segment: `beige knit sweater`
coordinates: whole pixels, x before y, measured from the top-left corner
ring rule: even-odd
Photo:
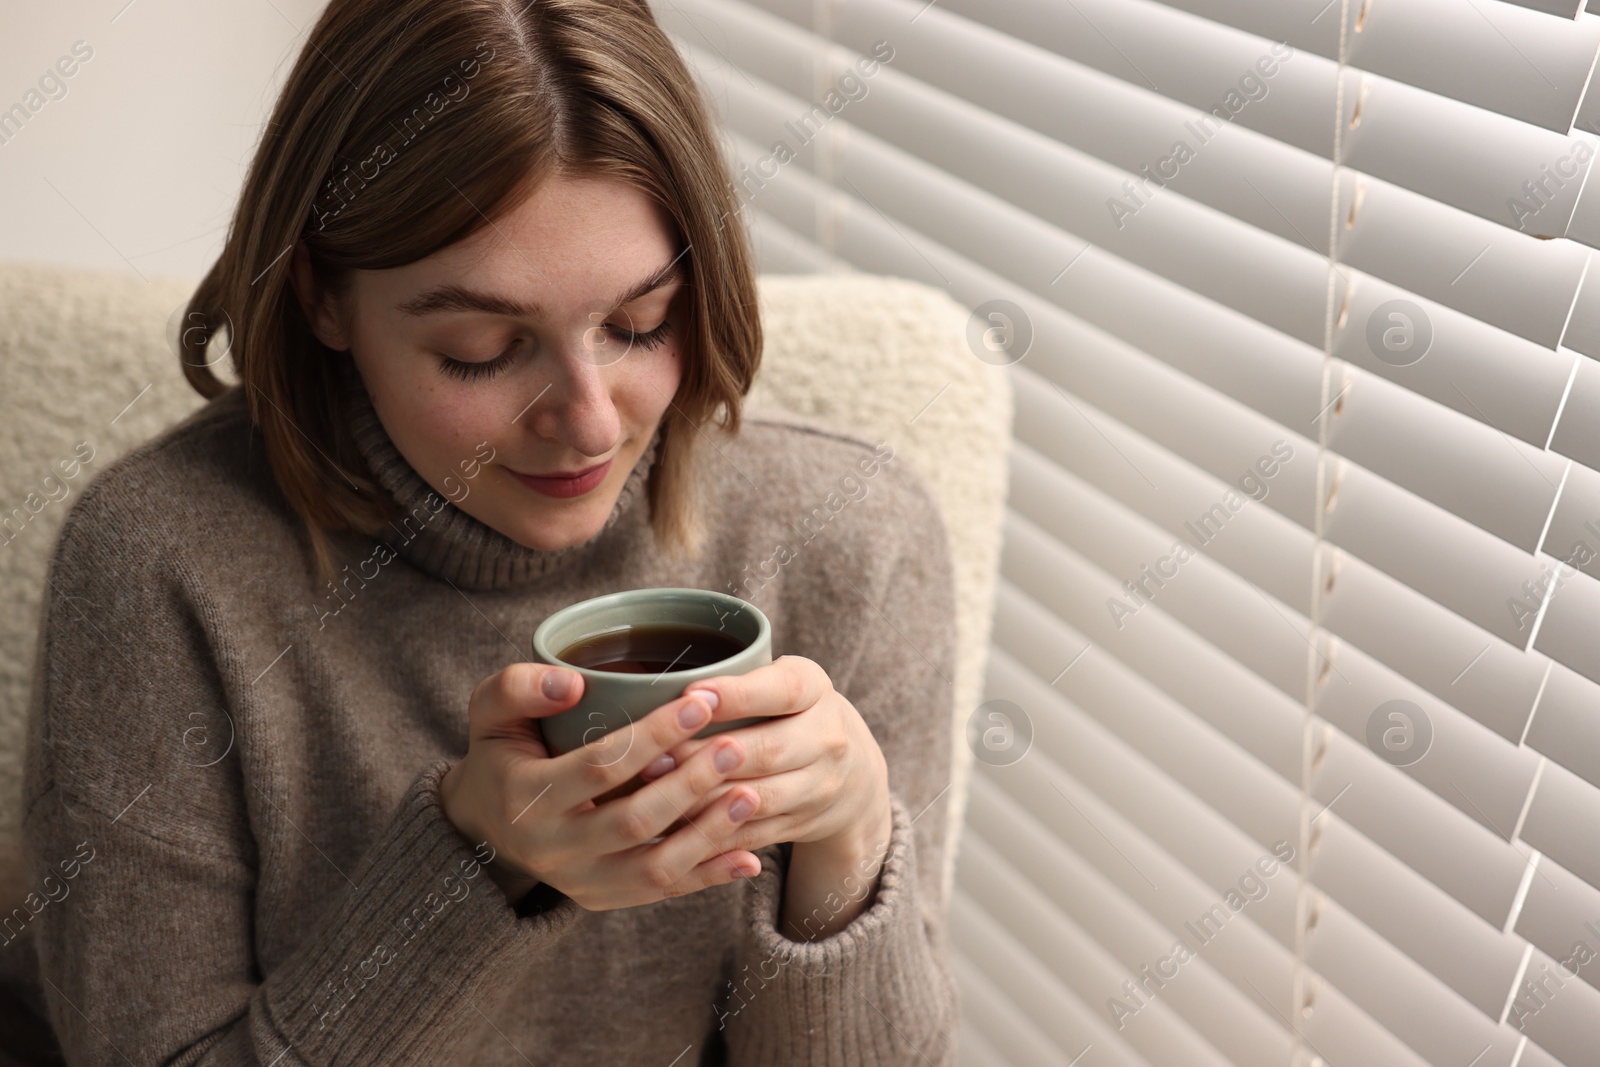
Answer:
[[[955,646],[953,576],[942,519],[923,479],[901,458],[864,477],[858,464],[874,446],[793,415],[750,412],[744,431],[703,450],[699,475],[712,536],[700,560],[674,563],[652,544],[644,482],[654,448],[638,463],[602,533],[574,549],[541,553],[515,544],[434,493],[394,449],[358,384],[350,390],[350,416],[373,474],[414,518],[380,541],[342,538],[340,588],[316,587],[297,522],[275,485],[237,389],[98,474],[67,515],[51,564],[34,680],[24,793],[28,882],[49,892],[20,932],[9,924],[0,940],[33,939],[42,998],[69,1064],[910,1065],[952,1064],[958,1003],[949,967],[941,879]],[[556,608],[604,592],[657,585],[734,590],[770,615],[775,651],[814,658],[863,715],[887,758],[893,835],[872,906],[831,937],[796,943],[776,929],[789,845],[768,846],[757,878],[637,908],[592,913],[547,888],[511,907],[438,805],[438,778],[466,750],[468,697],[478,680],[528,655],[532,629]]]

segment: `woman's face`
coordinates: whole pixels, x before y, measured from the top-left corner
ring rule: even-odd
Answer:
[[[324,344],[351,351],[382,424],[400,452],[426,482],[469,514],[524,546],[548,551],[581,543],[598,533],[679,386],[681,371],[677,334],[684,309],[682,269],[669,217],[644,192],[615,180],[555,176],[543,182],[522,205],[455,244],[399,269],[359,272],[335,306],[314,303],[307,313]],[[297,249],[294,273],[296,292],[309,291],[309,263]],[[562,478],[599,465],[605,469],[584,479]]]

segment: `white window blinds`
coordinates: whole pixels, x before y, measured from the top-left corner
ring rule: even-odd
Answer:
[[[1013,702],[1035,735],[1023,759],[976,764],[950,919],[966,1018],[961,1053],[968,1064],[1526,1067],[1600,1065],[1600,362],[1600,189],[1587,180],[1600,138],[1600,89],[1590,85],[1600,40],[1600,1],[1385,0],[662,0],[656,7],[718,107],[764,271],[861,270],[929,281],[974,309],[999,299],[1022,307],[1033,343],[1013,367],[1016,417],[1005,547],[986,697]]]

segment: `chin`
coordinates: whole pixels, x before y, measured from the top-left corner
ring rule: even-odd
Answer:
[[[556,551],[586,542],[599,533],[616,500],[616,494],[608,494],[603,510],[595,500],[586,500],[581,504],[574,502],[563,507],[554,501],[549,501],[550,506],[534,509],[525,507],[517,509],[518,521],[507,536],[522,546],[539,551]],[[560,521],[551,521],[554,515],[561,515]]]

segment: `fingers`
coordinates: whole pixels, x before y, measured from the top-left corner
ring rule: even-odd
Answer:
[[[651,760],[640,772],[641,780],[648,781],[660,778],[677,766],[684,765],[703,747],[724,736],[738,737],[746,750],[746,759],[738,770],[738,777],[749,778],[797,769],[821,758],[825,752],[824,740],[800,720],[785,717],[741,727],[703,738],[691,737]]]
[[[582,696],[583,680],[576,672],[542,664],[524,662],[512,664],[482,680],[475,688],[469,701],[469,740],[500,738],[534,741],[543,750],[542,738],[533,720],[561,712],[571,707]]]
[[[739,850],[716,854],[696,865],[669,885],[663,887],[657,884],[671,872],[665,868],[659,873],[647,876],[646,881],[655,893],[654,897],[641,903],[653,902],[660,899],[685,895],[718,885],[727,884],[754,876],[761,871],[761,860],[751,852]]]
[[[670,752],[665,752],[651,760],[640,772],[640,778],[647,782],[663,776],[678,766],[686,763],[697,752],[711,742],[711,738],[691,738],[675,746]]]
[[[641,719],[606,734],[598,740],[557,757],[557,776],[552,799],[567,810],[599,797],[633,778],[649,762],[663,752],[683,742],[710,721],[710,711],[703,700],[690,693],[660,706]]]
[[[736,739],[720,737],[705,746],[680,769],[646,786],[629,796],[598,807],[585,815],[584,833],[593,841],[601,842],[601,851],[619,851],[645,843],[662,834],[675,820],[686,816],[691,808],[700,808],[703,795],[722,784],[725,778],[740,766],[745,757],[743,747]],[[745,792],[752,801],[760,799],[755,790],[746,787]]]
[[[831,787],[812,769],[806,768],[772,775],[749,778],[735,778],[713,787],[694,804],[684,809],[678,821],[669,825],[665,833],[674,833],[680,825],[698,820],[703,813],[716,807],[736,789],[752,791],[756,800],[756,813],[760,822],[770,822],[781,815],[788,827],[808,826],[820,809],[815,798]],[[747,844],[742,836],[738,841],[741,847],[752,848],[761,846]],[[737,773],[742,774],[744,769],[742,764]]]
[[[728,839],[755,811],[755,799],[752,789],[740,787],[730,791],[727,798],[657,844],[633,851],[623,862],[633,868],[635,876],[641,883],[666,897],[734,879],[736,869],[751,877],[760,870],[760,860],[747,850],[721,850],[716,843]]]
[[[684,692],[711,691],[717,694],[716,721],[726,721],[755,716],[781,716],[805,710],[820,701],[832,688],[831,680],[821,666],[806,657],[785,655],[769,664],[740,675],[722,676],[692,683]]]
[[[753,877],[760,872],[762,866],[759,857],[746,850],[736,850],[716,855],[697,866],[687,878],[692,879],[703,877],[707,879],[707,885],[723,883]]]

